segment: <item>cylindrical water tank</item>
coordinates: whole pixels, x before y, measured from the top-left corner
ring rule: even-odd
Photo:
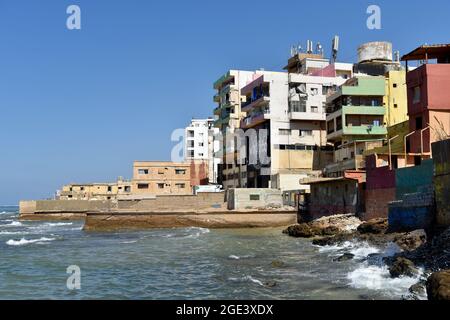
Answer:
[[[359,63],[376,60],[387,61],[393,61],[392,43],[388,42],[372,42],[366,43],[361,45],[358,49],[358,61]]]

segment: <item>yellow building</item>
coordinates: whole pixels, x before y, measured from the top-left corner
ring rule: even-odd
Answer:
[[[99,183],[77,184],[70,184],[63,186],[62,190],[58,194],[56,198],[60,200],[115,200],[120,195],[129,195],[131,192],[131,182],[119,178],[117,182],[113,183]]]
[[[165,162],[155,161],[135,161],[133,167],[132,194],[135,195],[156,195],[179,194],[185,195],[192,194],[191,173],[191,165],[186,163]]]
[[[406,70],[393,70],[386,73],[386,94],[383,100],[383,102],[386,108],[385,121],[387,127],[390,127],[408,120],[407,92],[406,79]]]

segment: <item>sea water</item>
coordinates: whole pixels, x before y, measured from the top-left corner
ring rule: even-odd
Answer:
[[[258,229],[212,230],[201,228],[162,229],[128,232],[84,232],[82,222],[52,222],[18,221],[18,208],[14,206],[0,206],[0,299],[400,299],[407,293],[410,286],[418,281],[420,277],[391,279],[388,271],[381,261],[383,256],[391,255],[400,249],[394,247],[380,248],[372,247],[366,243],[347,242],[340,246],[318,247],[305,239],[295,239],[282,234],[281,229]],[[74,265],[80,268],[80,290],[70,290],[66,285],[68,277],[67,268]],[[347,252],[354,254],[354,259],[341,262],[332,262],[335,258]]]

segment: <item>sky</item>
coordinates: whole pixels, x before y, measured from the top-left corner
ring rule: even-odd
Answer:
[[[172,130],[186,126],[192,117],[201,118],[211,116],[214,108],[212,83],[230,69],[281,71],[288,58],[291,45],[299,43],[305,45],[308,39],[321,42],[328,57],[333,36],[338,34],[341,39],[338,61],[356,62],[358,45],[371,41],[392,41],[395,49],[404,54],[425,43],[449,43],[450,2],[446,0],[429,0],[425,7],[421,1],[400,1],[385,0],[363,1],[352,0],[342,1],[246,1],[240,0],[214,1],[174,0],[170,1],[128,0],[0,0],[0,204],[16,204],[20,200],[50,198],[56,189],[67,183],[101,182],[114,181],[119,176],[131,178],[133,160],[169,160],[174,143],[170,141]],[[369,15],[365,12],[371,3],[381,7],[381,30],[369,30],[365,24]],[[74,4],[81,8],[81,30],[67,30],[67,7]]]

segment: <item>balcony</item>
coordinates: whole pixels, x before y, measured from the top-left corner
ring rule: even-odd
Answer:
[[[245,102],[242,106],[242,108],[241,108],[243,112],[247,112],[254,108],[263,106],[269,103],[270,101],[270,97],[266,95],[262,95],[264,96],[260,96],[250,101]]]
[[[241,127],[245,129],[251,128],[256,126],[270,119],[270,113],[267,111],[263,111],[265,112],[261,112],[248,116],[241,121]]]

